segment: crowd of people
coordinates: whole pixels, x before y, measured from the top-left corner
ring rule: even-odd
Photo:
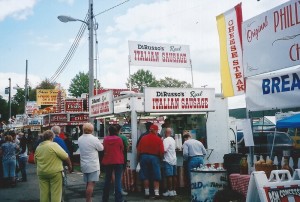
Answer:
[[[73,172],[73,167],[71,159],[73,153],[72,146],[72,142],[67,134],[62,138],[60,135],[62,129],[58,126],[54,126],[49,130],[44,131],[33,146],[29,146],[28,135],[22,133],[16,134],[12,131],[1,138],[0,154],[2,161],[3,178],[4,186],[15,187],[18,170],[22,176],[19,180],[27,182],[26,167],[30,151],[34,152],[34,161],[37,166],[37,174],[39,182],[40,196],[40,201],[61,201],[63,182],[63,175],[64,167],[68,168],[69,172]],[[122,189],[122,178],[127,165],[128,138],[120,133],[121,126],[117,124],[108,126],[108,134],[101,143],[99,139],[93,135],[94,127],[92,123],[85,123],[82,128],[83,134],[79,137],[78,142],[80,153],[80,164],[83,175],[83,180],[86,184],[86,190],[85,194],[87,202],[92,201],[93,192],[96,182],[99,181],[100,171],[100,162],[103,167],[105,172],[105,178],[102,199],[103,202],[108,202],[109,198],[111,183],[114,183],[114,196],[116,202],[121,202],[126,201],[125,197],[128,193]],[[136,145],[137,153],[137,159],[140,166],[139,174],[139,178],[143,183],[145,198],[159,199],[161,195],[167,197],[177,196],[177,164],[176,149],[173,131],[169,124],[165,124],[160,134],[158,125],[146,122],[146,131],[139,138]],[[185,141],[183,145],[183,154],[187,180],[190,180],[190,170],[200,166],[203,162],[206,151],[202,143],[191,138],[191,135],[187,134],[183,136]],[[166,178],[166,183],[165,192],[160,195],[160,185],[163,176]],[[99,153],[102,150],[104,154],[102,160],[99,160]]]
[[[0,187],[15,187],[18,182],[26,182],[27,180],[26,166],[27,164],[29,151],[32,147],[32,139],[28,135],[28,133],[19,132],[17,133],[13,130],[9,131],[3,132],[0,133]],[[21,174],[19,178],[20,172]]]

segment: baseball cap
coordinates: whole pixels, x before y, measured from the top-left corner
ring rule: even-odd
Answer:
[[[154,124],[150,126],[150,130],[158,130],[158,126]]]

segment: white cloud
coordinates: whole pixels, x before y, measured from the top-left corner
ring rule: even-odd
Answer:
[[[59,2],[66,3],[70,5],[73,5],[74,1],[75,0],[58,0]]]
[[[0,3],[0,21],[4,20],[7,17],[11,16],[16,19],[21,20],[26,19],[30,14],[31,16],[33,12],[32,11],[33,7],[36,5],[37,1],[38,0],[21,0],[23,1],[17,0],[1,0]]]
[[[62,43],[54,43],[50,41],[48,36],[37,36],[39,37],[35,37],[34,41],[30,42],[33,44],[37,46],[39,46],[46,49],[50,51],[57,51],[61,50],[64,46],[64,44]]]
[[[117,46],[106,47],[109,43],[104,44],[100,54],[100,79],[104,87],[110,88],[114,87],[119,88],[124,87],[128,77],[129,72],[128,57],[128,40],[153,42],[162,43],[169,43],[189,45],[190,47],[193,69],[194,87],[200,87],[206,85],[208,87],[215,88],[217,93],[221,92],[220,66],[219,45],[219,39],[217,29],[216,16],[232,8],[240,2],[240,0],[225,1],[219,0],[213,2],[206,0],[191,0],[187,1],[177,0],[169,0],[167,1],[154,1],[154,3],[144,4],[140,4],[127,10],[126,14],[114,17],[114,24],[110,24],[105,30],[104,35],[105,41],[111,38],[119,38],[119,42]],[[131,66],[130,70],[132,74],[140,68],[148,69],[158,78],[170,77],[191,83],[191,73],[189,69],[148,67],[139,67]],[[244,20],[246,20],[287,1],[288,0],[268,1],[264,1],[258,2],[256,1],[242,0],[243,16]],[[229,105],[236,107],[245,107],[245,100],[244,96],[229,98]]]
[[[18,85],[19,87],[24,88],[25,86],[25,74],[19,74],[11,72],[3,73],[1,71],[0,76],[0,80],[3,82],[0,82],[0,95],[4,97],[3,98],[8,100],[8,94],[5,94],[5,88],[8,87],[9,87],[9,78],[11,78],[11,91],[12,89],[11,98],[16,92],[16,90],[12,88]],[[30,86],[34,88],[43,80],[41,78],[35,75],[31,74],[29,74],[28,77],[29,82],[29,86]]]

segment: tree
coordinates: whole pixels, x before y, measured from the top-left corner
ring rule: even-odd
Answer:
[[[193,86],[185,81],[179,81],[179,80],[168,77],[163,78],[165,79],[161,79],[157,81],[157,87],[167,87],[184,88],[190,88]]]
[[[89,91],[89,77],[88,73],[80,72],[79,73],[75,75],[75,76],[71,81],[71,82],[70,86],[68,90],[70,94],[71,95],[75,97],[80,97],[82,93],[88,93]],[[95,80],[94,83],[94,88],[96,85],[98,89],[101,88],[101,84],[100,84],[99,80]]]
[[[50,80],[46,78],[47,79],[43,80],[40,84],[38,84],[36,88],[31,89],[31,87],[29,87],[29,96],[28,100],[32,101],[36,101],[36,89],[55,89],[55,88],[57,84],[56,82],[50,82]]]
[[[156,79],[152,73],[149,70],[145,71],[141,69],[131,76],[132,86],[132,88],[138,88],[140,92],[143,92],[143,88],[146,87],[165,87],[184,88],[188,88],[192,87],[191,84],[187,83],[186,81],[182,81],[168,77],[163,78],[165,79],[156,80]],[[129,89],[129,79],[126,80],[128,81],[126,84]]]
[[[2,122],[4,120],[7,122],[9,114],[8,102],[0,95],[0,107],[1,105],[0,110],[0,115],[1,113],[0,122]]]
[[[152,87],[156,86],[156,79],[154,75],[148,70],[144,71],[145,70],[141,69],[132,75],[131,76],[131,82],[132,88],[138,88],[140,92],[143,92],[143,88],[146,87]],[[126,85],[128,89],[129,88],[129,84],[130,80],[128,77]]]
[[[25,90],[23,88],[19,88],[18,87],[17,92],[12,98],[12,112],[13,110],[12,114],[23,114],[25,109]]]

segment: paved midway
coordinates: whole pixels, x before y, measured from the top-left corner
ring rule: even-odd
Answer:
[[[39,202],[39,191],[38,180],[36,174],[36,166],[32,164],[27,164],[28,182],[19,182],[15,188],[0,188],[0,201],[3,202]],[[85,202],[85,184],[83,183],[82,172],[75,172],[68,175],[68,185],[66,191],[65,197],[65,201],[72,202]],[[175,197],[163,197],[159,200],[155,200],[155,201],[162,202],[170,201],[179,202],[185,202],[190,201],[188,194],[185,192],[183,190],[181,194],[179,190],[179,195]],[[149,199],[145,200],[144,197],[143,192],[133,192],[135,193],[130,193],[123,198],[129,202],[145,201],[146,202],[154,201],[154,199]],[[104,181],[103,177],[101,177],[95,188],[94,193],[93,201],[101,201],[103,187]],[[114,196],[111,190],[110,200],[108,201],[113,202],[114,200]]]

